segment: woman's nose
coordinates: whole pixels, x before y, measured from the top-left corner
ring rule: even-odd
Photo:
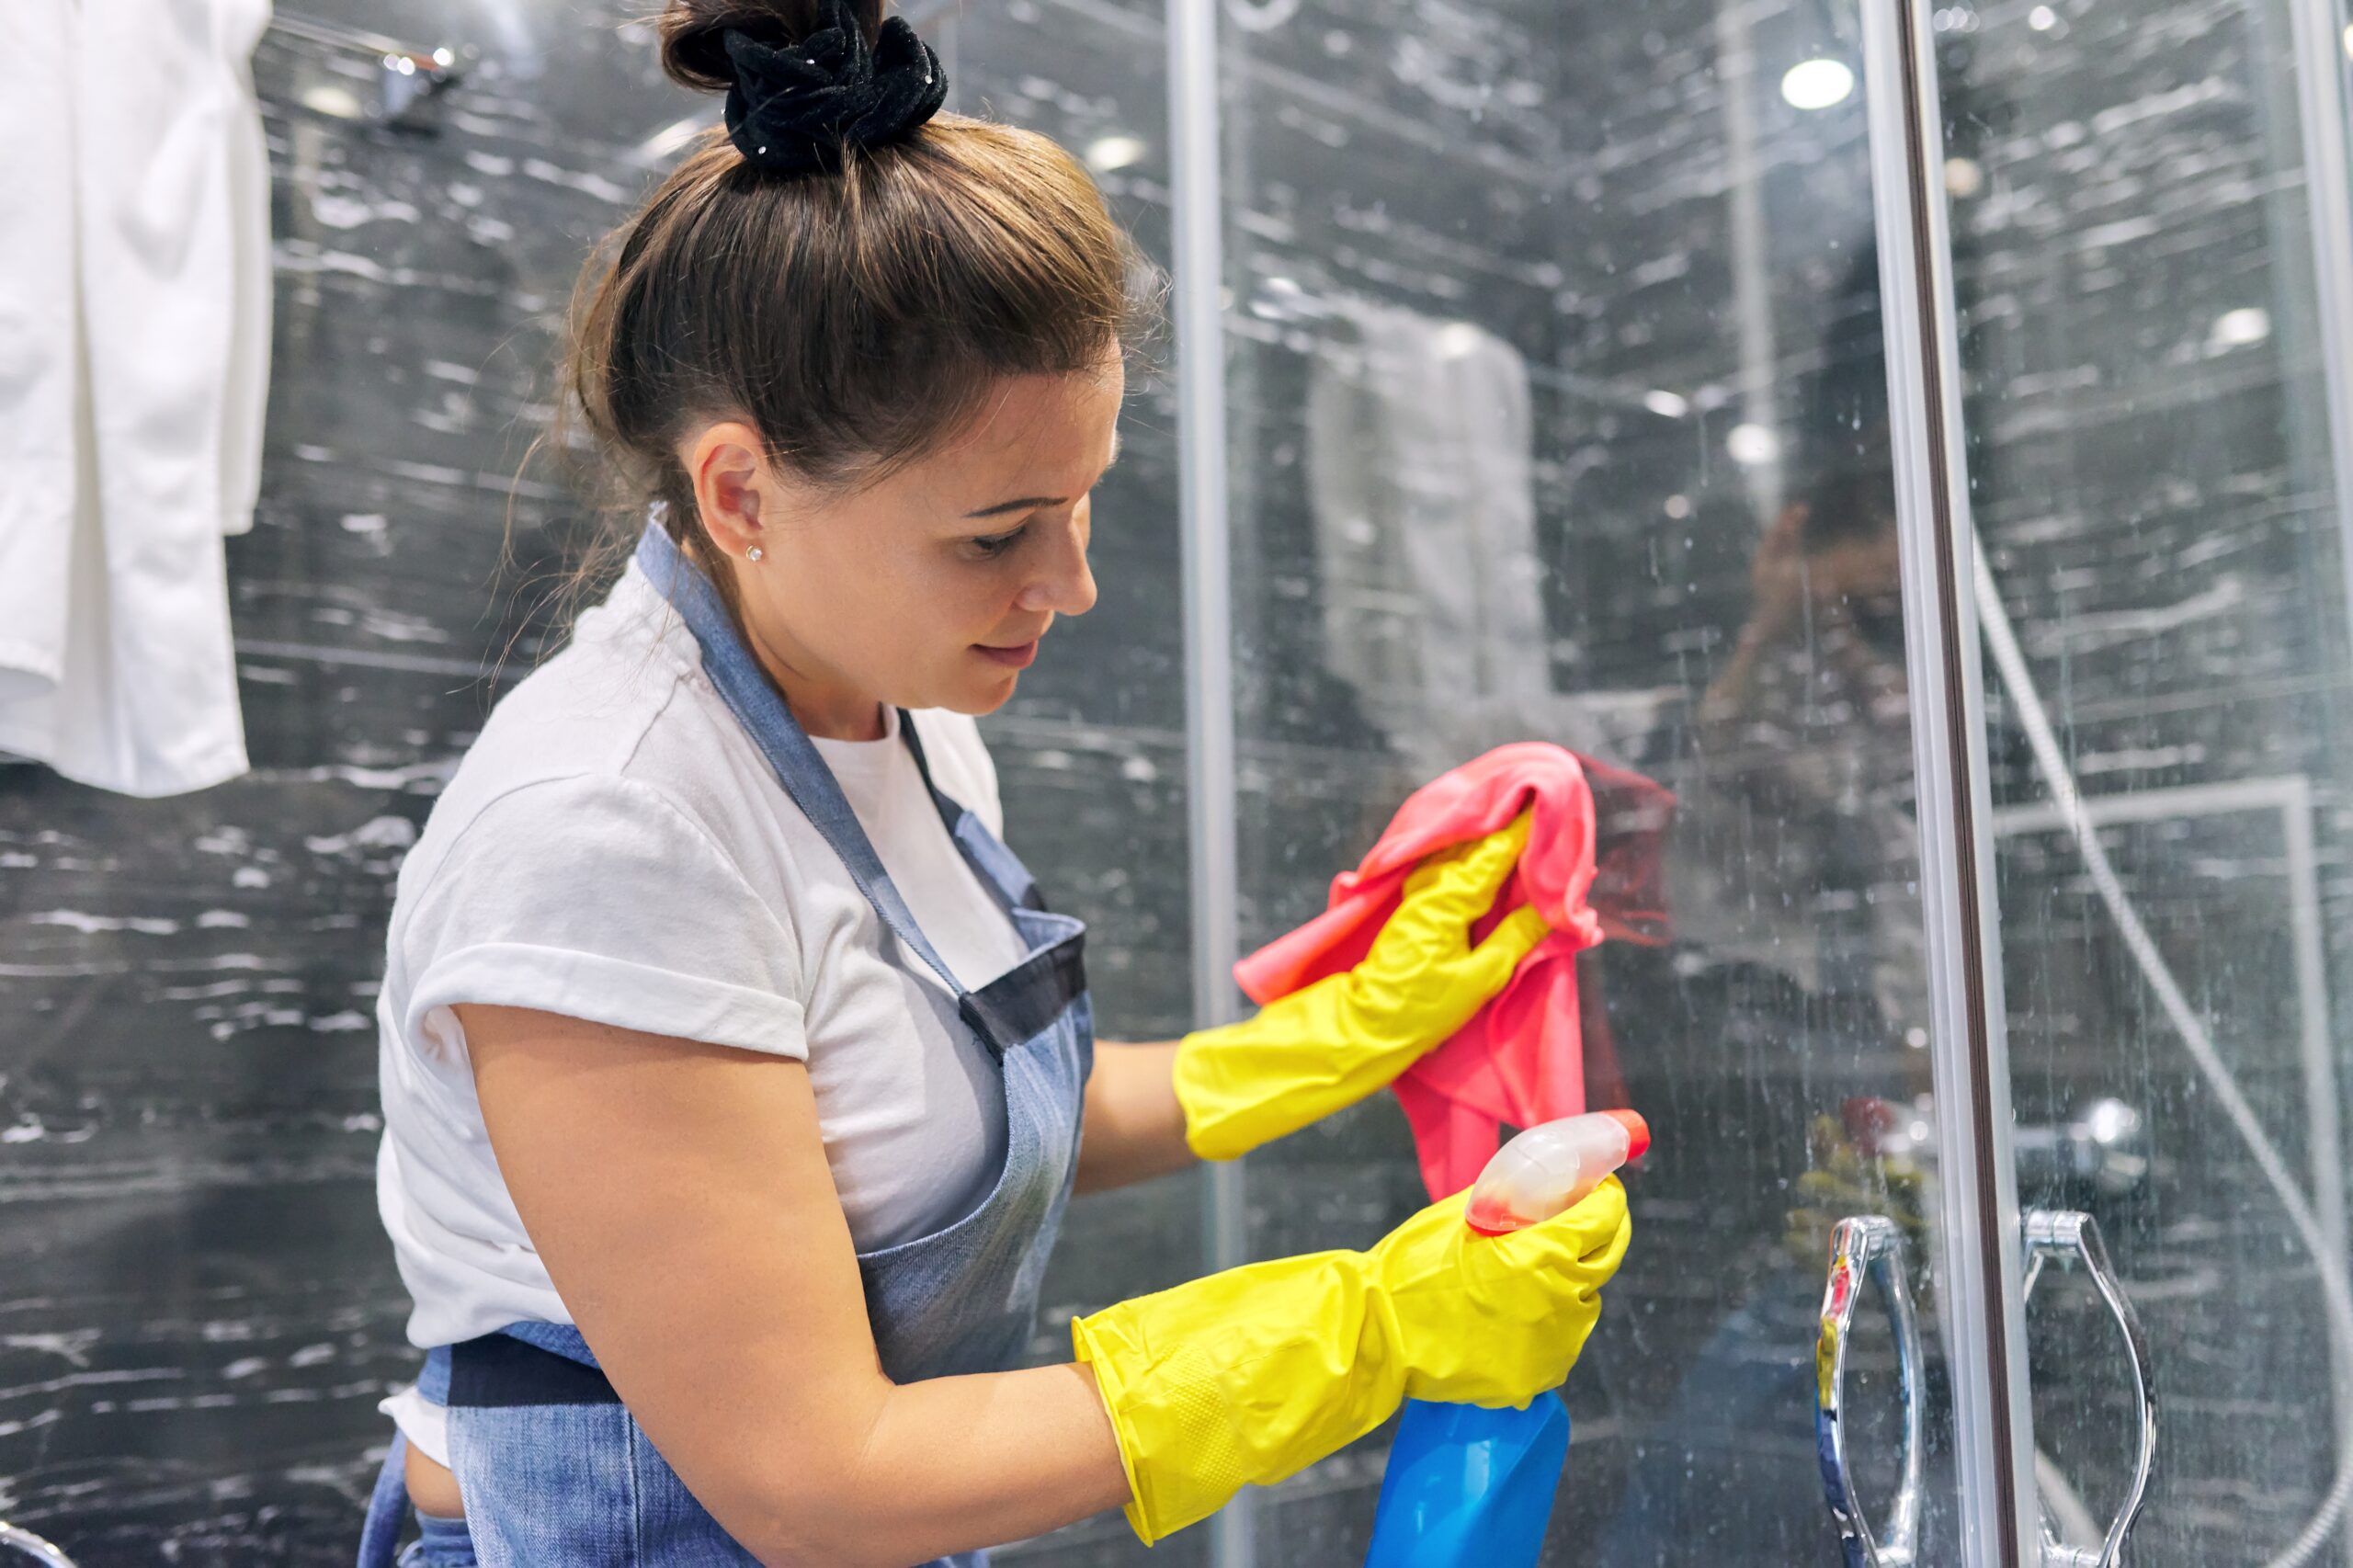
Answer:
[[[1098,593],[1086,557],[1087,520],[1082,516],[1063,536],[1046,572],[1024,588],[1017,602],[1028,611],[1047,611],[1064,616],[1084,615],[1094,606]]]

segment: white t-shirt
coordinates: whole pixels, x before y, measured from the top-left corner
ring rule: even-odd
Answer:
[[[829,1165],[857,1246],[865,1251],[925,1234],[968,1212],[994,1184],[1006,1142],[1000,1079],[943,983],[884,926],[706,677],[692,634],[633,564],[604,603],[581,617],[570,645],[498,702],[398,875],[378,1018],[385,1130],[378,1158],[379,1208],[415,1305],[408,1335],[419,1346],[452,1344],[521,1320],[572,1322],[523,1227],[492,1154],[453,1004],[509,1005],[806,1061]],[[1010,920],[952,843],[888,707],[882,740],[814,742],[923,931],[965,987],[977,990],[1024,956]],[[914,716],[939,788],[1001,832],[995,773],[972,718],[929,709]],[[385,1403],[414,1443],[446,1463],[439,1413],[406,1392]]]

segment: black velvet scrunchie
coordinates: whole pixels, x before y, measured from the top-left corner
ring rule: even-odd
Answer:
[[[893,16],[883,22],[870,49],[846,0],[822,0],[819,28],[799,43],[778,45],[743,28],[730,28],[722,38],[735,74],[725,101],[725,122],[731,138],[746,160],[765,169],[790,174],[835,168],[843,146],[870,147],[900,138],[929,119],[944,102],[947,82],[938,56],[904,18]]]

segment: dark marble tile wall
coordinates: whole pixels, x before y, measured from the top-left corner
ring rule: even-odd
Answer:
[[[321,85],[366,85],[313,48],[273,38],[258,61],[274,176],[277,351],[261,518],[230,556],[251,775],[202,795],[143,803],[83,790],[22,767],[0,779],[0,1212],[14,1282],[0,1297],[0,1513],[53,1537],[86,1564],[346,1562],[387,1429],[373,1403],[412,1371],[404,1296],[373,1211],[372,1164],[379,1128],[372,1011],[393,872],[505,678],[529,668],[559,616],[548,592],[586,522],[547,479],[515,477],[547,416],[556,323],[584,256],[675,154],[680,120],[717,111],[662,82],[638,6],[313,0],[307,13],[481,54],[469,80],[415,131],[355,125],[304,106]],[[1107,1035],[1161,1039],[1186,1026],[1189,994],[1172,402],[1165,381],[1144,374],[1126,423],[1126,455],[1097,497],[1098,609],[1065,628],[991,731],[1009,832],[1058,902],[1092,922],[1091,968]],[[1150,254],[1165,255],[1167,219],[1156,8],[1011,6],[935,24],[964,106],[1038,127],[1081,149],[1114,132],[1139,135],[1145,153],[1104,183]],[[1077,1204],[1051,1280],[1039,1355],[1066,1354],[1068,1316],[1196,1271],[1198,1197],[1182,1181]],[[1117,1517],[1007,1551],[1006,1560],[1095,1565],[1141,1557]],[[1198,1561],[1198,1543],[1176,1542],[1154,1560]]]

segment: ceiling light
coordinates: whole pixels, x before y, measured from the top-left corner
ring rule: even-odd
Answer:
[[[2208,345],[2209,353],[2217,353],[2262,342],[2271,335],[2271,324],[2268,311],[2258,307],[2244,307],[2226,312],[2216,319],[2211,330]]]
[[[1088,144],[1084,154],[1085,162],[1097,172],[1108,173],[1136,163],[1147,151],[1146,143],[1136,136],[1122,133],[1103,136]]]
[[[1449,322],[1439,328],[1437,336],[1437,347],[1441,358],[1450,359],[1463,358],[1476,351],[1484,340],[1485,335],[1476,324],[1463,322]]]
[[[1844,62],[1829,58],[1809,59],[1790,68],[1781,80],[1781,94],[1790,104],[1801,109],[1814,110],[1827,108],[1846,100],[1854,90],[1855,79],[1852,70]]]
[[[1727,434],[1727,451],[1735,461],[1745,466],[1757,466],[1772,460],[1779,454],[1779,442],[1773,432],[1763,426],[1752,423],[1743,423],[1733,427]]]

